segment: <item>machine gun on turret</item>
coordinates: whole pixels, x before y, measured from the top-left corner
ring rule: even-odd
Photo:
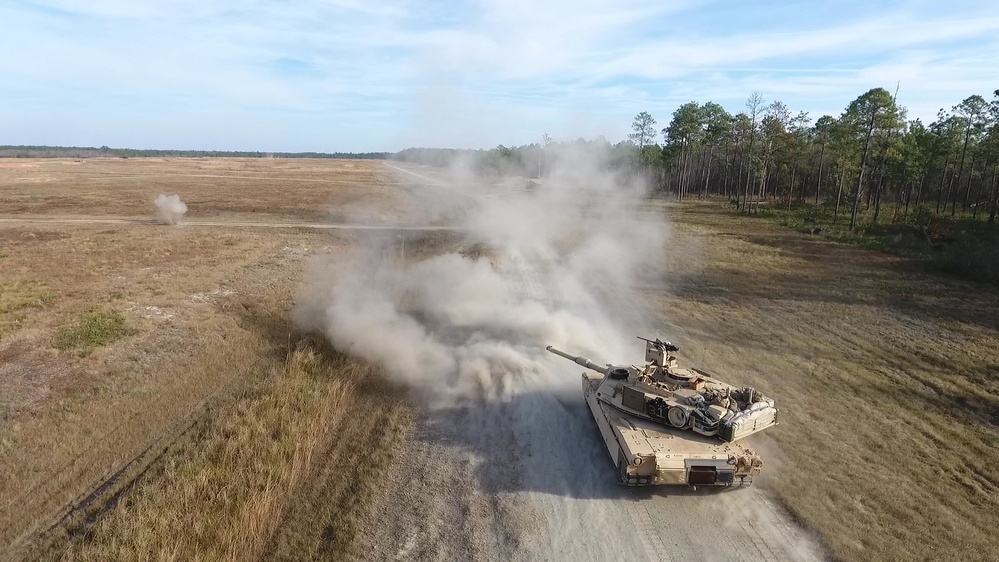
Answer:
[[[670,342],[664,342],[657,338],[653,340],[641,336],[637,336],[637,338],[655,346],[657,348],[661,349],[666,352],[674,352],[679,351],[679,347]]]
[[[636,338],[646,342],[646,361],[661,368],[668,366],[676,366],[675,358],[668,353],[679,351],[679,347],[669,342],[664,342],[657,338],[653,340],[639,336]]]

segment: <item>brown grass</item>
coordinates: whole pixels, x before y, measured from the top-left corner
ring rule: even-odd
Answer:
[[[0,559],[57,555],[75,536],[69,531],[88,528],[86,519],[139,477],[143,487],[169,457],[178,462],[225,406],[268,375],[282,369],[290,332],[288,313],[306,257],[316,251],[338,252],[352,243],[351,233],[318,233],[283,229],[275,231],[220,227],[176,228],[157,225],[0,225],[0,245],[5,255],[0,273],[0,287],[17,287],[17,291],[3,291],[6,311],[0,319],[9,328],[0,341],[0,546]],[[348,209],[359,191],[370,190],[376,203],[389,191],[376,176],[378,163],[307,162],[296,172],[294,162],[274,162],[275,168],[259,168],[277,180],[236,182],[202,175],[223,175],[228,165],[242,175],[241,164],[206,161],[155,162],[133,159],[106,164],[125,174],[140,175],[159,165],[179,192],[213,197],[190,205],[192,213],[235,217],[229,204],[244,196],[267,205],[268,214],[292,217],[321,200],[334,208]],[[151,216],[152,199],[162,186],[156,178],[140,179],[129,188],[116,179],[105,181],[89,165],[63,167],[56,161],[35,161],[33,167],[0,170],[0,189],[13,195],[0,200],[0,216],[16,215],[26,203],[34,211],[83,213],[109,211]],[[95,346],[89,356],[52,347],[62,327],[76,325],[82,310],[118,311],[136,334]],[[62,176],[62,169],[91,172],[82,176]],[[336,461],[348,468],[354,457],[346,456]],[[319,182],[298,182],[312,174]],[[274,458],[299,462],[294,455]],[[311,464],[294,470],[315,471]]]
[[[333,221],[394,220],[405,214],[390,204],[397,196],[390,177],[384,173],[380,161],[308,159],[213,158],[139,159],[96,158],[84,160],[80,166],[65,166],[62,159],[32,159],[32,168],[0,169],[0,181],[5,195],[0,204],[0,214],[125,216],[152,218],[153,201],[160,192],[177,193],[189,207],[188,218],[236,218],[254,220],[290,218]]]
[[[369,367],[340,356],[322,356],[313,345],[304,345],[291,354],[284,368],[270,376],[258,389],[223,407],[189,449],[168,460],[160,475],[133,493],[65,555],[65,560],[259,560],[290,510],[302,512],[295,493],[320,465],[341,467],[342,471],[319,470],[340,483],[348,483],[352,475],[350,468],[367,464],[328,454],[334,440],[349,444],[350,449],[384,451],[381,441],[343,441],[352,436],[351,427],[369,424],[354,424],[352,403],[359,399],[355,386],[374,375]],[[330,504],[337,512],[326,525],[312,517],[303,523],[321,539],[325,526],[332,526],[327,535],[349,534],[357,519],[364,515],[362,497],[338,498]],[[380,424],[375,434],[392,434],[399,424]],[[309,551],[297,551],[294,559],[310,559]]]
[[[2,340],[5,333],[23,324],[29,319],[30,309],[41,309],[55,300],[55,296],[44,283],[33,280],[18,279],[10,281],[0,282],[0,340]]]
[[[27,280],[17,280],[0,284],[0,314],[4,314],[34,307],[39,308],[52,302],[55,297],[42,282]]]
[[[999,526],[999,479],[993,467],[999,462],[999,323],[999,292],[991,287],[928,274],[899,258],[820,240],[717,212],[705,205],[693,204],[675,209],[675,243],[671,246],[668,282],[671,296],[650,292],[647,297],[670,321],[663,329],[678,342],[686,359],[741,383],[753,383],[777,398],[785,422],[757,441],[768,457],[767,485],[802,522],[820,535],[835,557],[843,560],[992,559],[998,545],[993,530]]]
[[[265,560],[352,560],[358,558],[356,535],[368,524],[369,510],[387,483],[386,475],[410,429],[413,410],[402,389],[388,383],[368,365],[327,349],[324,355],[331,369],[352,382],[355,391],[336,415],[336,422],[329,430],[331,437],[319,451],[309,473],[293,496],[294,509],[286,513],[264,556]]]

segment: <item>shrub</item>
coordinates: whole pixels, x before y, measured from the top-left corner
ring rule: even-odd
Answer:
[[[136,331],[126,325],[124,316],[120,312],[110,311],[91,310],[84,313],[76,323],[60,328],[55,338],[54,345],[60,349],[78,349],[82,357],[88,355],[97,348],[107,345],[119,339],[135,333]]]

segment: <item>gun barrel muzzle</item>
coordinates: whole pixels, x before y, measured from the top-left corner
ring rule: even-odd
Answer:
[[[545,348],[550,352],[572,361],[577,364],[584,367],[606,375],[608,368],[596,364],[587,358],[582,356],[573,356],[549,345]]]

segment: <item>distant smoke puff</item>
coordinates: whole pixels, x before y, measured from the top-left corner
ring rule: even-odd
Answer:
[[[179,224],[181,220],[188,210],[186,204],[182,202],[178,195],[167,195],[162,193],[157,196],[154,203],[156,207],[156,216],[159,221],[164,224],[174,225]]]

